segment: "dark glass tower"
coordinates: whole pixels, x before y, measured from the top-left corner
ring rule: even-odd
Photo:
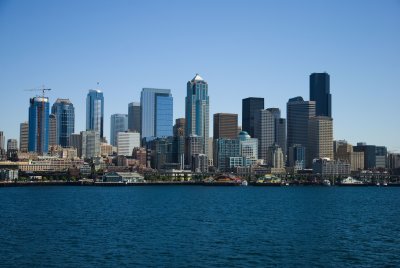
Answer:
[[[330,82],[330,77],[328,73],[312,73],[310,76],[310,100],[316,102],[316,116],[325,116],[332,117],[331,110],[331,105]]]
[[[52,109],[52,114],[54,114],[56,118],[56,144],[60,145],[63,147],[69,146],[69,138],[72,133],[74,133],[75,117],[73,104],[71,103],[69,99],[57,99],[55,103],[53,104]]]
[[[36,97],[30,99],[29,116],[29,137],[28,150],[31,152],[36,152],[40,154],[46,153],[48,152],[48,148],[49,122],[49,101],[47,97]]]
[[[242,130],[245,131],[253,138],[255,133],[254,130],[254,117],[257,111],[265,109],[264,108],[264,98],[248,97],[250,98],[243,99],[242,102]]]

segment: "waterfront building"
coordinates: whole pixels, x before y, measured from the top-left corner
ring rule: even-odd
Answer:
[[[179,118],[175,120],[175,124],[173,128],[173,135],[176,136],[180,136],[185,137],[185,130],[186,122],[185,118]]]
[[[207,155],[203,154],[194,154],[196,155],[192,155],[192,171],[196,173],[207,173],[208,171],[208,159]]]
[[[254,138],[250,138],[252,137],[245,131],[241,131],[238,136],[239,141],[239,145],[240,155],[243,158],[241,166],[252,166],[256,164],[258,160],[258,139]]]
[[[128,115],[126,114],[113,114],[112,116],[111,114],[110,125],[110,144],[113,146],[117,146],[118,133],[128,131]]]
[[[209,145],[209,104],[208,87],[208,83],[198,74],[191,80],[187,82],[187,94],[185,100],[185,109],[186,129],[185,133],[187,137],[195,135],[202,138],[202,152],[198,152],[208,155]]]
[[[214,140],[214,164],[218,171],[225,172],[230,170],[230,165],[229,158],[232,157],[240,157],[240,146],[239,139],[230,139],[220,138],[222,139],[218,139]]]
[[[203,137],[195,135],[191,135],[187,137],[186,136],[185,149],[185,166],[189,167],[190,170],[192,166],[192,156],[198,154],[204,154],[204,144]]]
[[[327,158],[333,161],[333,119],[329,117],[323,116],[317,116],[309,119],[309,140],[308,144],[309,144],[307,151],[308,156],[308,160],[311,161],[308,166],[312,166],[312,159]]]
[[[28,153],[28,145],[29,139],[28,135],[29,131],[29,126],[28,122],[24,122],[20,124],[20,140],[19,138],[20,144],[20,152],[26,153],[27,151]]]
[[[276,116],[275,112],[280,109],[271,109],[260,110],[255,114],[254,121],[254,137],[258,139],[258,158],[263,160],[267,162],[268,154],[267,152],[269,147],[276,143],[275,136],[275,122]]]
[[[288,155],[289,161],[289,167],[293,167],[295,172],[299,170],[304,170],[306,166],[306,150],[305,146],[298,144],[293,144],[289,149]]]
[[[141,117],[141,132],[142,138],[161,137],[165,137],[172,136],[173,132],[173,99],[170,89],[143,88],[141,95],[141,110],[142,108]]]
[[[136,132],[131,132],[125,131],[127,132],[118,132],[117,141],[118,151],[118,155],[131,156],[132,156],[133,150],[135,148],[141,147],[140,146],[140,133]]]
[[[0,180],[3,181],[14,181],[18,179],[18,173],[19,175],[18,169],[0,169]]]
[[[310,100],[315,101],[316,105],[316,116],[320,116],[333,117],[331,112],[332,108],[331,104],[330,83],[330,77],[328,73],[312,73],[310,76]]]
[[[34,160],[27,162],[19,162],[19,169],[24,172],[40,172],[38,173],[47,172],[64,172],[70,168],[75,167],[80,168],[84,163],[84,161],[80,159],[73,159],[54,157],[40,157],[36,160]]]
[[[82,135],[80,134],[71,134],[69,140],[70,147],[72,147],[77,149],[77,153],[78,157],[81,157],[82,155]]]
[[[237,138],[238,124],[238,115],[236,114],[224,113],[216,113],[218,114],[214,114],[213,127],[213,138],[216,139],[224,138],[229,139],[233,139]]]
[[[62,99],[58,98],[52,107],[51,113],[54,114],[56,122],[56,143],[54,143],[63,147],[67,147],[71,145],[69,145],[69,138],[71,134],[75,132],[75,110],[73,105],[69,99]]]
[[[308,122],[310,118],[315,116],[315,101],[304,101],[301,96],[289,99],[287,106],[287,147],[291,147],[295,145],[303,145],[308,151],[308,137],[309,135]],[[309,162],[306,158],[306,163],[312,162],[310,160]]]
[[[104,120],[104,99],[103,92],[99,90],[89,90],[86,100],[86,131],[95,131],[99,133],[101,140],[104,136],[103,130]]]
[[[105,182],[113,182],[132,183],[137,183],[144,182],[144,177],[138,173],[136,172],[109,172],[105,174],[104,174],[102,178],[102,181]]]
[[[353,149],[354,152],[363,152],[364,156],[364,168],[367,169],[375,169],[379,168],[384,169],[387,167],[387,148],[383,146],[369,145],[365,143],[357,143],[357,146],[354,146]]]
[[[82,148],[82,156],[80,156],[84,159],[88,159],[101,156],[100,155],[100,133],[96,131],[83,131],[81,132]]]
[[[152,150],[150,154],[151,158],[151,167],[154,169],[160,170],[165,169],[165,165],[172,163],[173,138],[171,137],[160,137],[162,138],[157,138],[147,142],[147,148]]]
[[[312,166],[313,170],[313,174],[317,174],[322,176],[322,178],[331,178],[335,179],[338,177],[346,177],[350,175],[350,165],[349,163],[338,160],[339,161],[330,160],[326,158],[321,158],[319,159],[314,159]]]
[[[28,150],[31,152],[36,152],[40,154],[44,154],[48,152],[49,134],[49,99],[46,97],[35,97],[30,99],[29,116],[29,125],[28,138],[29,136],[28,145]]]
[[[53,146],[58,145],[57,140],[57,119],[55,115],[54,114],[50,114],[49,117],[49,146]]]
[[[245,131],[253,138],[255,137],[255,133],[254,129],[255,121],[254,123],[255,118],[255,114],[260,110],[264,110],[264,98],[250,97],[242,100],[242,130]]]
[[[132,102],[128,104],[128,130],[132,132],[136,132],[140,133],[141,131],[141,106],[140,102]]]

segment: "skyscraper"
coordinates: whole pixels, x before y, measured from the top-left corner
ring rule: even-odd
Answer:
[[[140,134],[137,132],[130,132],[127,131],[123,132],[118,132],[117,137],[118,155],[131,156],[132,156],[134,147],[135,148],[139,148],[140,146]]]
[[[208,83],[198,74],[191,80],[187,82],[187,95],[185,99],[185,107],[186,129],[185,133],[187,137],[194,135],[204,138],[202,139],[203,145],[203,153],[208,156],[209,130],[209,104],[208,87]]]
[[[128,104],[128,130],[134,132],[141,132],[141,107],[140,102],[132,102]]]
[[[173,99],[170,89],[143,88],[141,95],[141,134],[142,138],[157,137],[165,137],[172,136],[173,122]]]
[[[16,139],[8,139],[7,142],[7,151],[14,150],[18,150],[18,143]]]
[[[214,114],[213,127],[213,131],[214,133],[213,138],[216,139],[222,138],[233,139],[237,138],[238,128],[238,115],[236,114],[224,113],[216,113],[218,114]]]
[[[91,158],[100,156],[100,136],[99,132],[95,131],[83,131],[81,132],[82,150],[82,158]]]
[[[70,146],[69,143],[69,138],[71,134],[75,132],[75,110],[73,105],[69,99],[62,99],[58,98],[52,107],[52,114],[54,114],[56,118],[56,144],[63,146],[61,147],[66,147]]]
[[[28,147],[29,137],[28,139],[29,126],[28,122],[25,122],[20,124],[20,151],[23,152],[28,152]]]
[[[49,146],[51,146],[58,145],[57,138],[57,119],[55,115],[54,114],[50,114],[49,117]]]
[[[103,93],[99,90],[89,90],[89,92],[86,99],[86,129],[87,131],[91,130],[99,132],[100,138],[103,138],[104,110],[104,100]]]
[[[111,114],[110,131],[110,144],[114,146],[118,146],[117,143],[118,137],[118,133],[120,132],[124,132],[128,130],[128,115],[126,114],[113,114],[112,116]]]
[[[254,118],[257,111],[265,109],[264,108],[264,98],[249,97],[242,100],[242,130],[247,132],[251,137],[254,137],[255,133],[254,132]]]
[[[185,118],[178,118],[175,120],[175,124],[173,128],[173,135],[176,136],[181,136],[185,137],[185,128],[186,122]]]
[[[315,101],[316,105],[316,116],[323,116],[332,117],[331,110],[331,105],[330,82],[330,77],[328,73],[312,73],[310,76],[310,100]]]
[[[309,138],[308,147],[306,153],[308,156],[308,166],[311,167],[313,159],[326,158],[333,160],[334,156],[333,151],[333,122],[332,118],[324,116],[316,116],[309,119]]]
[[[268,155],[268,148],[275,144],[275,116],[273,112],[275,110],[268,109],[264,110],[260,110],[255,114],[254,119],[254,137],[258,139],[258,154],[259,154],[258,158],[267,161]]]
[[[3,131],[0,131],[0,150],[4,150],[5,148],[5,137]]]
[[[48,152],[48,148],[49,124],[49,101],[47,97],[35,97],[30,99],[29,116],[29,137],[28,150],[31,152],[36,152],[40,154]]]
[[[287,148],[291,147],[295,145],[300,145],[305,147],[305,150],[307,150],[308,142],[308,124],[309,118],[315,116],[315,101],[304,101],[302,97],[290,98],[287,104]]]
[[[69,140],[69,142],[70,146],[77,149],[77,153],[78,157],[81,157],[82,155],[82,133],[78,134],[71,134]]]

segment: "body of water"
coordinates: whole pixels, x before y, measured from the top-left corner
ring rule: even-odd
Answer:
[[[258,267],[279,266],[290,267],[319,266],[328,267],[361,266],[365,267],[400,266],[400,188],[367,187],[353,188],[329,187],[215,187],[181,186],[107,187],[28,187],[0,188],[0,266],[13,267],[147,267]]]

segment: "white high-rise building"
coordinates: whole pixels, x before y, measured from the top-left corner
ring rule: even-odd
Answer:
[[[140,133],[136,132],[119,132],[117,137],[118,155],[128,156],[132,156],[133,150],[135,148],[139,148],[140,146]]]
[[[81,132],[82,140],[82,158],[90,158],[97,157],[101,155],[100,150],[100,133],[96,131],[83,131]]]

